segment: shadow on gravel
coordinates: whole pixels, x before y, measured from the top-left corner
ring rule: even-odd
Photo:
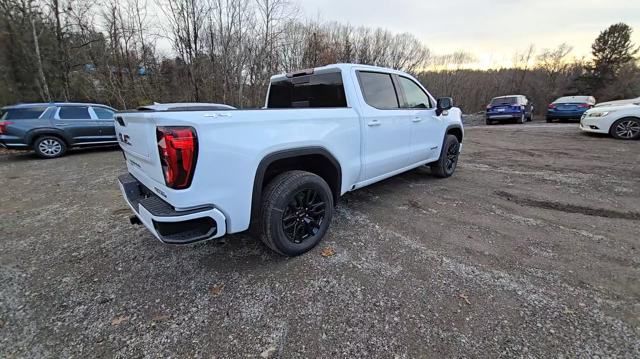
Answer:
[[[3,151],[0,151],[0,161],[11,162],[17,162],[35,160],[48,160],[39,157],[32,151],[20,151],[7,150]],[[117,145],[111,145],[109,146],[92,147],[84,148],[74,148],[69,150],[62,158],[71,157],[88,153],[101,152],[106,152],[120,150],[120,147]]]
[[[592,216],[632,220],[640,220],[640,213],[636,212],[624,212],[607,209],[587,207],[583,206],[561,203],[549,201],[532,199],[516,195],[502,191],[496,191],[495,194],[502,198],[520,205],[545,209],[554,210],[570,213],[574,213]]]

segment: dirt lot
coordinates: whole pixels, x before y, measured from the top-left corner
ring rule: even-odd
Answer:
[[[61,159],[44,161],[27,154],[0,154],[0,233],[0,357],[316,357],[640,357],[640,141],[628,142],[579,134],[575,124],[528,124],[523,125],[469,127],[458,172],[448,180],[433,179],[426,168],[410,172],[342,197],[330,233],[321,246],[302,256],[290,259],[279,257],[248,235],[232,235],[220,241],[180,247],[163,245],[142,228],[128,225],[129,212],[114,182],[124,168],[121,153],[113,150],[79,151]],[[337,251],[333,257],[323,257],[320,252],[329,245]]]

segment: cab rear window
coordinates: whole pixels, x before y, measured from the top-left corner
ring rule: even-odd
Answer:
[[[38,119],[46,109],[46,107],[34,107],[30,108],[9,109],[3,110],[2,115],[0,119],[5,120],[21,120],[34,119]]]
[[[339,107],[346,107],[347,105],[341,73],[337,72],[326,73],[298,76],[277,81],[271,83],[267,107],[270,108],[316,108]]]

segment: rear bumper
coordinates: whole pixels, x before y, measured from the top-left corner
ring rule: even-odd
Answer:
[[[580,119],[581,117],[584,113],[584,111],[580,112],[548,112],[546,116],[549,119]]]
[[[506,113],[502,112],[504,113],[486,113],[486,119],[493,120],[502,120],[519,119],[524,114],[521,112],[510,112]]]
[[[226,218],[219,210],[210,205],[204,205],[190,210],[178,211],[147,188],[130,174],[118,176],[119,185],[125,199],[130,207],[143,225],[161,241],[170,244],[186,244],[221,237],[226,234]]]
[[[6,135],[0,135],[0,147],[12,149],[28,149],[29,145],[23,142],[23,140],[21,137]]]

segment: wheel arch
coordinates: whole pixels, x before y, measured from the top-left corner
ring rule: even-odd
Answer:
[[[316,174],[325,180],[331,189],[333,195],[334,203],[336,203],[341,194],[342,178],[342,170],[338,161],[329,151],[322,147],[303,147],[278,151],[269,154],[263,157],[258,166],[255,174],[252,195],[251,209],[252,221],[259,210],[262,197],[263,190],[270,180],[282,172],[293,170],[303,170]]]
[[[624,116],[612,122],[611,125],[609,129],[609,135],[613,136],[614,129],[614,125],[620,121],[627,119],[632,119],[636,120],[640,122],[640,117],[632,115],[627,115],[629,116]]]
[[[57,137],[64,141],[67,146],[71,146],[73,142],[69,136],[65,134],[63,130],[45,128],[43,129],[36,129],[29,131],[26,135],[26,143],[33,146],[37,138],[44,136],[52,136]]]
[[[462,126],[458,124],[452,124],[447,127],[445,133],[445,137],[450,134],[455,135],[458,140],[461,144],[462,143],[464,135],[464,133],[462,129]]]

